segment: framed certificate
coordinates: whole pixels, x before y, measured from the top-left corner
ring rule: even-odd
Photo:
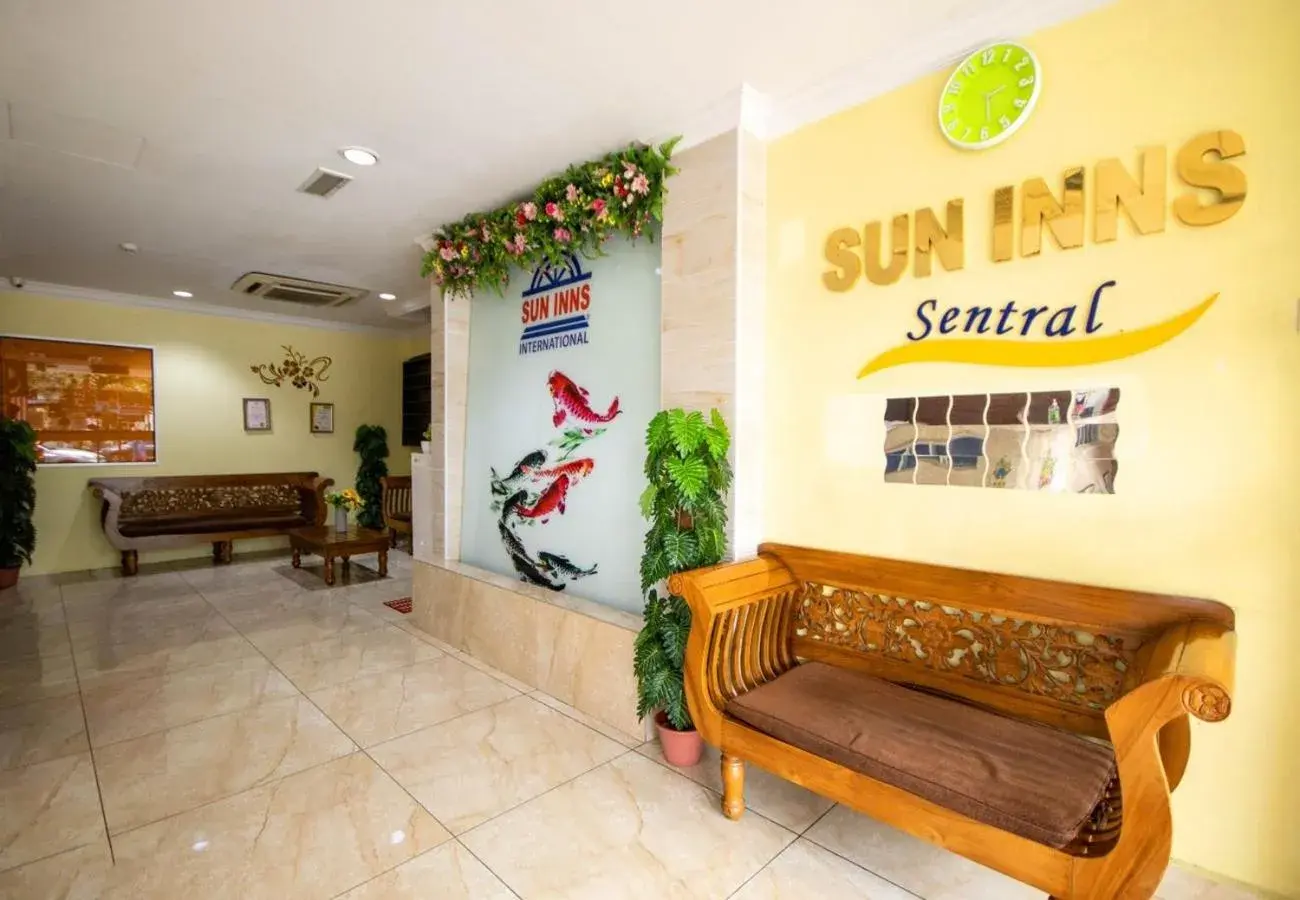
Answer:
[[[310,404],[310,429],[312,434],[328,434],[334,432],[334,404],[314,402]]]
[[[270,401],[266,398],[243,398],[243,423],[245,432],[267,432],[271,430],[271,420]]]

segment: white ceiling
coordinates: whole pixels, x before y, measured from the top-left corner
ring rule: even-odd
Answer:
[[[520,195],[547,174],[637,139],[658,139],[684,130],[701,138],[735,123],[732,99],[744,82],[768,98],[772,127],[779,132],[912,79],[985,38],[1021,34],[1099,4],[1096,0],[675,0],[638,5],[579,0],[0,0],[0,275],[164,299],[179,287],[194,292],[193,301],[392,327],[397,321],[375,296],[339,310],[318,311],[232,294],[227,287],[246,271],[258,270],[394,292],[407,309],[428,302],[414,238],[447,221]],[[353,174],[357,179],[329,200],[295,192],[318,165]],[[381,165],[363,170],[340,159],[336,150],[352,144],[378,151]],[[139,245],[135,256],[120,251],[121,241]]]

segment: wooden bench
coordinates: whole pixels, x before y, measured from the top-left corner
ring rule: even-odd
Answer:
[[[326,512],[324,493],[334,481],[312,472],[254,474],[166,476],[91,479],[88,485],[103,502],[101,518],[107,540],[121,552],[121,568],[124,576],[138,573],[138,551],[170,548],[196,543],[212,543],[214,563],[229,563],[233,556],[233,540],[284,535],[291,529],[323,524]]]
[[[1233,611],[1217,602],[1119,590],[770,544],[755,559],[674,575],[669,590],[686,597],[694,617],[686,653],[685,682],[691,713],[703,738],[722,752],[723,813],[733,819],[742,815],[745,761],[1064,900],[1152,897],[1169,862],[1172,834],[1170,794],[1183,776],[1190,750],[1189,714],[1212,723],[1230,714],[1235,646]]]
[[[381,479],[383,520],[393,546],[397,547],[399,533],[406,534],[409,538],[412,534],[411,476],[387,476]]]

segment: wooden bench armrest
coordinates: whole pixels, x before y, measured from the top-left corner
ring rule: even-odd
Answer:
[[[94,496],[105,501],[111,508],[116,509],[120,508],[124,498],[115,488],[100,481],[94,480],[89,480],[88,485],[92,490]]]
[[[1230,713],[1236,634],[1222,624],[1195,620],[1171,626],[1157,639],[1138,685],[1106,709],[1105,717],[1116,756],[1124,814],[1117,845],[1105,856],[1075,861],[1075,885],[1078,892],[1087,897],[1148,896],[1155,892],[1172,848],[1172,816],[1169,795],[1182,776],[1190,749],[1186,720],[1189,714],[1210,722],[1223,720]]]
[[[1182,685],[1181,702],[1185,712],[1205,721],[1220,721],[1230,714],[1235,677],[1236,634],[1233,630],[1217,623],[1194,620],[1170,627],[1156,641],[1142,678],[1142,686],[1176,680]]]
[[[319,526],[325,522],[327,505],[324,498],[325,494],[335,481],[331,478],[317,476],[304,486],[303,490],[307,497],[311,498],[312,509],[304,508],[304,513],[315,525]]]
[[[670,592],[684,597],[691,609],[692,625],[685,656],[685,687],[689,708],[698,731],[708,743],[719,747],[726,702],[779,676],[797,663],[792,650],[794,604],[797,599],[797,585],[788,569],[772,557],[716,566],[673,575],[667,584]]]

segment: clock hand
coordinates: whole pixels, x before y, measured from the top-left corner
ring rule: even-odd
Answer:
[[[985,121],[989,121],[991,117],[991,98],[1006,88],[1006,84],[1000,86],[992,91],[985,93],[986,112]]]

